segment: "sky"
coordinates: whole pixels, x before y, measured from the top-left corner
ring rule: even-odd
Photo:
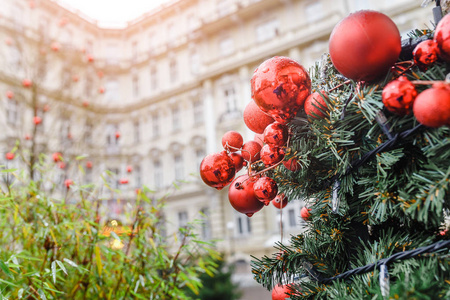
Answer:
[[[159,6],[163,3],[169,0],[60,0],[58,1],[72,8],[77,9],[88,16],[99,21],[99,26],[110,27],[120,27],[125,25],[127,21],[133,20],[148,11]]]

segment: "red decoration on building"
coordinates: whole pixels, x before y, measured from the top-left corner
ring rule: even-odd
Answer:
[[[126,168],[127,173],[131,173],[133,169],[134,168],[130,165],[129,164]]]
[[[66,179],[64,183],[64,184],[68,190],[70,187],[70,186],[74,184],[73,180],[69,179]]]
[[[38,116],[35,116],[33,119],[34,124],[37,125],[41,124],[42,122],[42,118]]]
[[[5,158],[8,160],[13,160],[15,158],[15,154],[11,152],[9,152],[5,154]]]
[[[86,167],[87,169],[91,169],[93,166],[93,165],[92,161],[86,161]]]
[[[14,92],[10,91],[8,91],[6,92],[6,96],[9,100],[10,99],[14,98]]]
[[[23,79],[22,83],[23,87],[28,88],[32,86],[32,81],[29,79]]]

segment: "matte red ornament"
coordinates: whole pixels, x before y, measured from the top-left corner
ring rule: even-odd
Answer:
[[[236,170],[233,160],[228,156],[226,151],[222,151],[220,152],[208,155],[203,159],[200,165],[200,173],[201,177],[205,184],[214,188],[220,190],[231,182],[234,178]]]
[[[311,209],[306,207],[305,205],[301,210],[300,213],[301,217],[306,221],[308,220],[311,215],[310,213]]]
[[[450,87],[443,83],[435,83],[432,87],[422,92],[417,96],[413,106],[413,113],[417,120],[422,124],[426,126],[435,128],[450,124]]]
[[[86,163],[86,167],[87,169],[91,169],[93,167],[93,163],[91,161],[87,161]]]
[[[398,59],[401,51],[401,37],[398,29],[394,22],[387,16],[379,12],[368,10],[362,10],[351,14],[339,22],[334,28],[331,34],[329,42],[329,50],[332,62],[336,69],[343,75],[351,79],[358,81],[373,81],[385,75]]]
[[[15,158],[15,154],[11,152],[9,152],[5,154],[5,158],[8,160],[11,160]]]
[[[129,182],[128,178],[121,178],[119,181],[120,184],[128,184]]]
[[[267,144],[262,147],[262,148],[260,152],[260,158],[266,167],[269,167],[274,165],[278,163],[283,160],[285,154],[283,149],[277,146],[269,145],[271,144]]]
[[[28,88],[32,86],[32,81],[29,79],[23,79],[22,83],[23,87]]]
[[[54,162],[57,162],[62,161],[62,154],[60,152],[56,152],[52,154],[52,158]]]
[[[222,145],[224,149],[230,152],[235,152],[240,150],[243,144],[243,138],[241,134],[239,132],[235,131],[228,131],[223,135],[222,140]]]
[[[260,158],[261,145],[255,141],[247,141],[242,147],[241,154],[244,159],[245,160],[251,163],[252,163],[259,160]]]
[[[427,70],[430,66],[438,60],[439,55],[440,51],[437,43],[433,40],[426,40],[418,44],[413,51],[414,63],[423,71]]]
[[[248,174],[244,174],[236,178],[231,184],[228,192],[228,196],[231,206],[237,211],[241,213],[246,214],[249,218],[255,213],[260,210],[261,210],[264,205],[264,203],[258,200],[255,195],[253,187],[255,182],[255,178],[249,178]]]
[[[272,203],[276,208],[281,209],[285,207],[288,203],[288,199],[285,195],[284,193],[279,193],[272,201]]]
[[[328,98],[326,91],[321,90],[323,91],[317,92],[315,92],[308,96],[308,97],[305,102],[304,109],[306,114],[310,117],[315,119],[318,118],[322,118],[326,116],[326,115],[327,114],[323,113],[328,111],[328,107],[325,101],[324,97]]]
[[[256,133],[262,134],[267,126],[275,121],[272,117],[262,111],[252,99],[247,105],[244,110],[243,115],[244,122],[248,128],[252,131]]]
[[[391,112],[397,114],[401,116],[407,115],[411,112],[413,105],[418,93],[415,87],[405,76],[402,76],[397,79],[387,84],[384,88],[382,94],[382,101],[385,107]]]
[[[131,173],[133,169],[131,165],[128,165],[126,168],[127,173]]]
[[[10,99],[14,98],[14,93],[12,91],[8,91],[6,92],[6,96],[9,100]]]
[[[69,179],[66,179],[64,183],[64,184],[68,190],[70,187],[70,186],[74,184],[73,180]]]
[[[439,54],[441,58],[447,61],[450,61],[450,15],[448,14],[447,14],[440,20],[436,27],[436,29],[434,35],[434,40],[437,44],[439,49]]]
[[[262,111],[268,114],[280,123],[286,123],[293,119],[297,113],[303,106],[304,102],[311,91],[311,81],[308,73],[305,68],[295,61],[287,57],[280,57],[276,56],[265,61],[255,70],[251,80],[251,85],[252,97],[255,102]]]
[[[37,125],[41,124],[42,122],[42,118],[38,116],[35,116],[33,119],[34,124]]]
[[[283,161],[283,165],[289,170],[293,172],[300,170],[300,166],[301,167],[298,161],[295,157],[293,157],[287,160],[288,161]]]
[[[261,148],[264,144],[264,136],[265,135],[261,134],[256,133],[254,137],[254,141],[255,141],[259,144],[261,145]]]
[[[244,160],[241,154],[239,153],[231,153],[230,156],[232,160],[234,165],[235,165],[235,171],[236,173],[240,171],[243,168],[244,164]]]
[[[282,300],[289,299],[290,297],[288,293],[290,292],[289,285],[281,285],[279,284],[275,286],[274,287],[272,290],[272,300]]]
[[[264,133],[264,142],[271,145],[278,146],[285,146],[286,143],[288,139],[289,135],[288,127],[285,125],[278,122],[273,122],[275,123],[270,124],[265,128]]]
[[[273,200],[276,196],[278,192],[278,188],[277,184],[272,178],[266,176],[262,177],[261,177],[255,182],[253,187],[255,195],[258,199],[259,200],[264,203],[265,206],[269,205],[271,200]]]

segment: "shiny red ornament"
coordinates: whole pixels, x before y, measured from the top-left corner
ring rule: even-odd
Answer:
[[[305,102],[304,109],[306,114],[310,117],[315,119],[318,118],[322,118],[326,116],[325,112],[329,111],[328,110],[328,107],[326,103],[324,98],[328,98],[326,91],[321,90],[323,91],[317,92],[315,92],[308,96],[308,97]]]
[[[413,51],[414,63],[423,71],[427,70],[430,66],[438,60],[439,55],[440,51],[437,43],[433,40],[426,40],[418,44]]]
[[[288,161],[283,161],[283,165],[289,170],[293,172],[300,170],[300,166],[301,167],[297,159],[298,158],[293,157],[287,160]]]
[[[413,105],[418,93],[415,87],[405,76],[402,76],[397,79],[387,84],[384,88],[382,94],[382,101],[385,107],[391,112],[397,114],[401,116],[407,115],[411,112]]]
[[[15,154],[11,152],[9,152],[5,154],[5,158],[8,160],[11,160],[15,158]]]
[[[70,187],[70,186],[74,184],[73,180],[69,179],[66,179],[64,183],[64,184],[68,190]]]
[[[93,163],[91,161],[87,161],[86,163],[86,167],[87,169],[91,169],[93,167]]]
[[[23,87],[28,88],[32,86],[32,81],[29,79],[23,79],[22,83]]]
[[[263,202],[259,201],[255,195],[253,187],[255,182],[255,178],[249,178],[248,174],[244,174],[236,178],[231,184],[228,192],[228,196],[231,206],[237,211],[241,213],[245,214],[250,217],[264,206]]]
[[[306,221],[310,218],[311,214],[310,213],[311,209],[306,207],[303,207],[300,212],[301,217]]]
[[[432,87],[422,92],[417,96],[413,106],[413,113],[417,120],[422,124],[426,126],[436,128],[447,125],[450,125],[450,87],[443,83],[435,83]]]
[[[128,184],[129,182],[130,181],[126,178],[121,178],[119,181],[120,184]]]
[[[261,145],[255,141],[248,141],[242,146],[241,153],[242,157],[247,161],[251,163],[252,163],[259,160],[260,158]]]
[[[127,173],[131,173],[133,169],[134,168],[130,165],[129,164],[126,168]]]
[[[52,51],[57,52],[58,52],[60,48],[60,44],[57,42],[53,42],[51,45],[51,47]]]
[[[42,122],[42,118],[38,116],[35,116],[33,119],[34,124],[37,125],[41,124]]]
[[[439,49],[439,53],[440,57],[448,62],[450,61],[450,15],[448,14],[447,14],[440,20],[436,27],[436,29],[434,35],[434,40],[437,44]]]
[[[289,285],[281,285],[279,284],[275,286],[274,287],[272,290],[272,300],[281,300],[290,299],[289,292],[291,291],[289,287]]]
[[[54,162],[57,162],[62,161],[62,154],[60,152],[56,152],[52,154],[52,158]]]
[[[278,192],[278,187],[276,181],[269,177],[265,176],[258,179],[257,179],[253,186],[254,192],[256,197],[267,206],[276,196]]]
[[[244,164],[244,160],[241,154],[239,153],[231,153],[230,156],[232,160],[234,165],[235,165],[235,171],[236,173],[240,171],[243,168]]]
[[[272,203],[276,208],[281,209],[285,207],[288,203],[288,199],[285,195],[284,193],[279,193],[272,201]]]
[[[274,165],[278,163],[283,160],[285,154],[284,150],[280,147],[271,145],[269,144],[265,144],[261,149],[260,154],[260,158],[266,167],[269,167]]]
[[[234,131],[228,131],[223,135],[222,140],[222,145],[224,149],[230,152],[235,152],[240,150],[243,144],[243,139],[242,135],[238,132]]]
[[[265,128],[264,133],[264,142],[271,145],[276,146],[285,146],[287,142],[289,135],[288,127],[285,125],[278,122],[273,122],[275,123],[270,124]]]
[[[249,129],[255,133],[262,134],[267,126],[275,121],[272,117],[262,111],[252,99],[247,105],[244,110],[243,115],[244,122]]]
[[[200,165],[200,173],[201,177],[205,184],[214,188],[220,190],[231,182],[234,178],[236,170],[233,160],[228,156],[226,151],[222,151],[220,152],[208,155],[203,159]]]
[[[308,73],[305,68],[295,61],[287,57],[280,57],[276,56],[265,61],[255,70],[251,80],[251,85],[252,97],[255,102],[262,111],[268,114],[280,123],[286,123],[293,119],[297,113],[303,106],[304,102],[311,91],[311,81]]]
[[[10,99],[14,98],[14,93],[12,91],[8,91],[6,92],[6,96],[9,100]]]
[[[373,81],[385,75],[398,59],[401,51],[401,37],[398,29],[394,22],[387,16],[379,12],[368,10],[362,10],[351,14],[339,22],[334,28],[330,36],[329,43],[329,51],[332,62],[336,69],[343,75],[351,79],[358,81]]]

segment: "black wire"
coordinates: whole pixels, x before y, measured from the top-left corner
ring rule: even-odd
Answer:
[[[422,247],[416,249],[400,252],[397,253],[387,258],[381,259],[374,263],[361,267],[356,268],[345,272],[333,277],[329,278],[325,278],[319,279],[319,283],[328,284],[335,280],[342,279],[346,279],[352,276],[366,273],[374,270],[379,266],[384,264],[388,264],[398,260],[403,260],[407,259],[412,258],[421,254],[428,253],[438,252],[438,251],[446,248],[450,248],[450,239],[445,241],[440,241],[431,245]]]

